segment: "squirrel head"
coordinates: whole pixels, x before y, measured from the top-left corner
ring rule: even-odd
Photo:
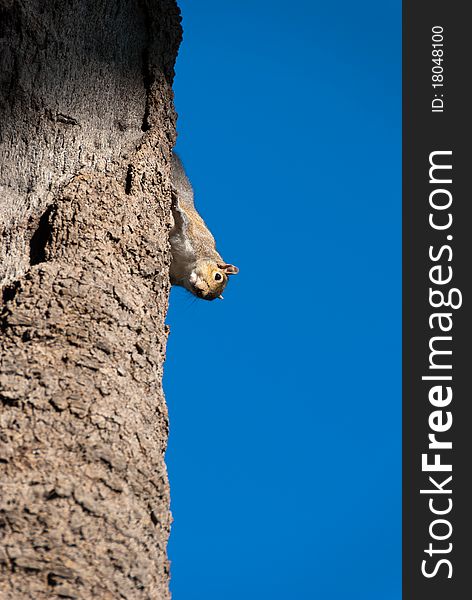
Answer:
[[[210,259],[199,259],[192,270],[189,279],[187,287],[191,293],[198,297],[206,300],[223,299],[221,295],[227,284],[229,275],[237,274],[240,270],[233,265],[220,262]]]

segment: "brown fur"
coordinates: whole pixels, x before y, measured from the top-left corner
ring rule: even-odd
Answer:
[[[178,157],[174,154],[172,169],[174,226],[170,233],[172,260],[170,271],[171,284],[183,286],[193,294],[202,299],[211,300],[222,297],[221,295],[227,284],[229,275],[238,273],[238,269],[233,265],[225,263],[216,249],[214,238],[194,205],[192,188]]]

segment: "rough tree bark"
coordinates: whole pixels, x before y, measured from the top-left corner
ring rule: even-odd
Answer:
[[[0,592],[1,600],[32,598],[127,598],[131,600],[168,598],[169,565],[165,554],[170,522],[168,482],[164,460],[168,429],[167,411],[161,385],[167,331],[164,323],[169,293],[170,157],[175,138],[175,116],[172,99],[173,67],[181,37],[179,10],[173,0],[0,0],[0,273],[4,300],[0,320]]]

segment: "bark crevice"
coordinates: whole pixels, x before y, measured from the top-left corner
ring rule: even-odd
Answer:
[[[30,265],[32,266],[45,261],[46,257],[45,253],[46,251],[46,247],[52,236],[52,229],[50,219],[56,209],[55,205],[50,205],[40,217],[37,227],[32,235],[29,243]]]

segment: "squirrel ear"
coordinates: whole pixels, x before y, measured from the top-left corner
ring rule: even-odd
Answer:
[[[235,266],[231,264],[221,263],[219,263],[218,266],[221,269],[228,275],[238,274],[239,270],[236,266]]]

